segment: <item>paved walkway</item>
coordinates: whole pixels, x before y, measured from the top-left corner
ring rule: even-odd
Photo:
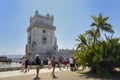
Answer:
[[[42,69],[40,71],[40,75],[39,73],[40,80],[120,80],[120,79],[101,79],[94,77],[96,76],[87,75],[83,72],[84,73],[79,73],[79,74],[76,72],[71,71],[67,69],[64,69],[60,70],[57,68],[56,67],[55,74],[56,74],[58,78],[54,79],[52,78],[50,72],[51,74],[52,68],[51,70],[47,68]],[[36,75],[34,74],[36,74],[36,70],[35,69],[31,69],[29,72],[25,73],[21,73],[20,70],[14,71],[12,71],[0,72],[0,80],[34,80],[34,79]]]
[[[20,76],[25,75],[36,74],[36,69],[30,69],[29,72],[25,73],[21,72],[21,70],[10,71],[0,72],[0,79],[1,80],[1,78],[5,78],[9,77]],[[44,68],[45,69],[40,69],[40,74],[43,73],[48,73],[52,72],[52,69]],[[57,67],[55,71],[58,72],[60,71]],[[69,71],[66,69],[62,69],[62,71]]]
[[[34,74],[36,74],[36,70],[35,69],[31,69],[29,72],[25,73],[20,72],[20,70],[12,71],[0,72],[0,80],[34,80],[34,79],[36,75]],[[56,68],[55,73],[56,74],[58,78],[55,79],[58,80],[84,80],[80,78],[76,72],[71,72],[70,70],[66,69],[58,70],[60,69]],[[50,73],[51,73],[52,69],[44,68],[45,69],[40,69],[40,73],[39,76],[41,79],[39,80],[53,80],[53,79]],[[91,80],[93,80],[92,78]]]

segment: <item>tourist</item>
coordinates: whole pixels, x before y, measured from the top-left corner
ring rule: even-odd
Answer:
[[[70,70],[73,71],[74,63],[73,57],[71,57],[69,58]]]
[[[65,69],[66,66],[68,70],[68,63],[67,58],[64,58],[63,64],[64,64],[63,68]]]
[[[56,62],[55,56],[52,56],[51,61],[52,67],[53,69],[51,74],[53,78],[58,78],[55,76],[55,72]]]
[[[22,71],[20,72],[24,72],[25,66],[25,57],[23,57],[20,62],[21,63],[21,67]]]
[[[63,61],[61,55],[58,59],[58,65],[60,71],[62,66]]]
[[[24,73],[27,73],[25,72],[29,71],[28,64],[28,59],[29,58],[25,57],[25,69]]]
[[[77,70],[76,69],[76,60],[73,56],[72,59],[73,57],[73,71]]]
[[[36,65],[36,78],[39,79],[40,79],[39,76],[39,70],[41,66],[41,60],[39,59],[39,55],[36,55],[35,63]]]
[[[41,62],[41,68],[44,68],[44,64],[42,59]]]
[[[47,58],[48,62],[48,69],[51,69],[51,56],[50,56]]]

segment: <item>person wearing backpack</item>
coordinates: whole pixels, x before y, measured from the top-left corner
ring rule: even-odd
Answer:
[[[40,79],[39,76],[39,70],[41,66],[41,60],[39,59],[39,55],[36,55],[35,63],[36,65],[36,78],[39,79]]]

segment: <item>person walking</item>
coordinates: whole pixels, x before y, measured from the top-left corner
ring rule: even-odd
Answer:
[[[64,64],[63,68],[65,69],[66,66],[68,70],[68,62],[66,58],[64,58],[63,64]]]
[[[55,71],[56,61],[55,56],[52,56],[51,60],[51,64],[53,69],[51,74],[53,78],[57,78],[55,75]]]
[[[29,71],[28,64],[28,59],[29,58],[25,57],[25,69],[24,73],[28,73],[26,72]]]
[[[70,70],[73,71],[74,63],[73,57],[71,57],[69,58]]]
[[[36,55],[35,63],[36,65],[36,78],[39,79],[40,79],[39,76],[39,70],[41,66],[41,60],[39,59],[39,55]]]
[[[51,69],[51,56],[50,56],[47,58],[48,62],[48,69]]]
[[[25,57],[23,57],[20,62],[21,64],[21,69],[23,69],[19,72],[24,72],[25,66]]]
[[[61,56],[60,56],[58,59],[58,65],[60,71],[62,66],[63,60]]]

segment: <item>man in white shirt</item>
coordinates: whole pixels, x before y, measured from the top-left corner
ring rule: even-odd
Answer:
[[[73,57],[71,57],[69,58],[70,70],[72,71],[74,66],[73,63],[74,65],[74,61]]]

